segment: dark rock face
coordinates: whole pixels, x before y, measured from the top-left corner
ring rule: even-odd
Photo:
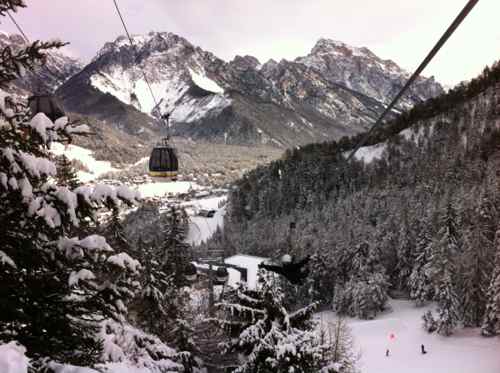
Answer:
[[[271,60],[262,64],[253,56],[237,56],[228,63],[193,45],[183,38],[171,33],[153,32],[146,35],[134,36],[135,53],[124,36],[105,45],[85,68],[62,85],[57,92],[71,111],[94,116],[128,133],[145,137],[156,137],[161,124],[155,118],[160,113],[170,113],[172,134],[235,144],[271,144],[280,148],[326,140],[356,133],[368,127],[391,98],[404,83],[409,74],[390,60],[382,60],[365,48],[354,48],[343,43],[320,39],[309,55],[292,61],[282,60],[278,62]],[[420,78],[399,107],[404,108],[441,93],[443,88],[432,79]],[[142,71],[156,96],[156,103],[151,97]]]

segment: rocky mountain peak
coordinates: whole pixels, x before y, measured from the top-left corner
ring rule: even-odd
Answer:
[[[404,84],[410,74],[391,60],[384,60],[365,47],[354,47],[342,42],[329,39],[321,38],[307,56],[297,58],[295,62],[303,64],[319,72],[332,83],[341,85],[373,98],[387,104],[391,99]],[[404,97],[398,108],[410,108],[415,102],[419,102],[443,92],[442,87],[432,79],[420,77],[415,85],[410,89],[410,93]]]
[[[233,67],[239,70],[246,70],[250,68],[254,69],[258,69],[261,65],[259,61],[256,57],[250,56],[249,55],[241,56],[238,55],[234,57],[234,58],[230,63]]]
[[[378,57],[366,47],[354,47],[350,45],[340,41],[324,38],[320,38],[312,49],[309,56],[321,56],[325,55],[330,56],[335,56],[351,58],[355,57],[370,58],[374,58],[378,59]]]

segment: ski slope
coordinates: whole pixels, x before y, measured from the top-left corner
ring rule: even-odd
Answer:
[[[412,302],[404,300],[391,300],[392,311],[387,312],[373,320],[347,319],[352,332],[357,351],[361,351],[361,356],[358,366],[363,373],[500,373],[500,338],[489,338],[481,337],[477,328],[458,329],[452,336],[446,337],[427,333],[422,327],[421,315],[430,307],[419,308],[415,307]],[[336,315],[330,311],[325,311],[316,315],[321,323],[334,322]],[[424,344],[427,354],[421,355],[420,344]],[[394,333],[395,339],[391,342],[389,338],[390,333]],[[390,348],[390,357],[385,357],[385,351]]]

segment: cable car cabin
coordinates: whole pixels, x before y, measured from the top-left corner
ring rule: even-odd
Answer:
[[[152,177],[166,178],[175,181],[177,180],[178,170],[178,159],[176,154],[175,149],[167,144],[156,146],[153,149],[149,159],[149,175]]]
[[[40,112],[45,114],[50,120],[54,122],[58,119],[65,116],[65,113],[60,102],[54,95],[46,94],[42,94],[38,95],[34,95],[28,98],[28,103],[31,113],[33,117]]]

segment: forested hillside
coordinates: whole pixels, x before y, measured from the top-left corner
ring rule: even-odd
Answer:
[[[494,334],[497,311],[493,306],[500,282],[495,280],[500,270],[499,237],[495,238],[500,206],[500,181],[496,178],[500,163],[500,62],[467,84],[462,84],[446,94],[417,106],[373,135],[369,145],[360,149],[351,163],[346,165],[344,159],[360,137],[298,148],[288,152],[283,159],[253,171],[240,180],[232,192],[224,232],[217,235],[214,243],[230,252],[240,250],[250,253],[275,257],[289,251],[298,256],[313,254],[310,283],[302,289],[304,293],[321,300],[348,314],[370,318],[384,308],[388,292],[397,290],[407,294],[419,304],[432,300],[437,301],[439,314],[437,324],[431,318],[429,328],[437,328],[441,334],[450,334],[457,322],[463,321],[466,326],[483,326],[484,334]]]

